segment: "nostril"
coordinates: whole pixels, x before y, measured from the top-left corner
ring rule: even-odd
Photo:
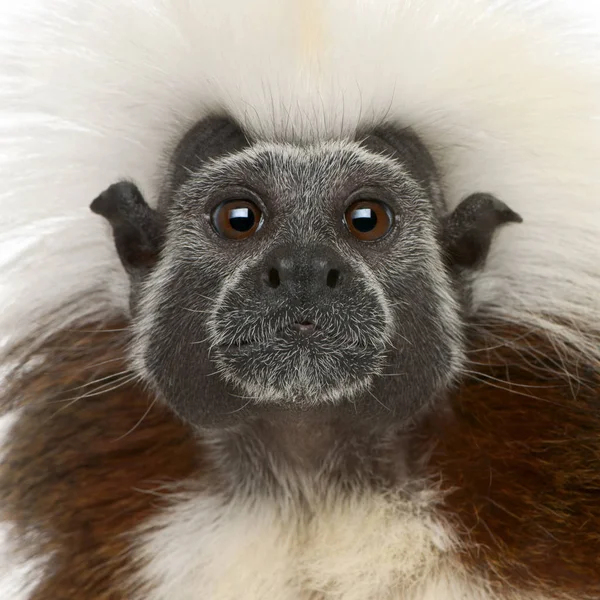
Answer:
[[[331,288],[335,288],[338,284],[340,279],[340,271],[336,269],[332,269],[328,272],[327,277],[327,286]]]
[[[268,273],[268,277],[267,281],[269,286],[273,288],[275,288],[279,287],[281,282],[278,270],[274,268],[271,268]]]

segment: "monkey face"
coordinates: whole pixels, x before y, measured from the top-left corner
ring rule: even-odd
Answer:
[[[425,409],[449,385],[460,368],[463,349],[457,287],[443,255],[442,207],[426,180],[403,162],[354,141],[297,146],[262,142],[201,163],[182,177],[175,172],[156,213],[147,207],[133,184],[115,184],[91,206],[112,221],[120,256],[132,276],[133,354],[134,367],[181,416],[199,425],[221,424],[262,412],[328,409],[406,419]],[[157,249],[156,262],[147,259]]]

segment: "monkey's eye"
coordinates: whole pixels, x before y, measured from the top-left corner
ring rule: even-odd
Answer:
[[[213,226],[218,233],[225,238],[239,240],[247,238],[253,235],[256,231],[261,221],[261,211],[254,203],[248,200],[232,200],[221,203],[214,211],[212,217]]]
[[[347,210],[345,214],[345,223],[351,234],[361,241],[374,241],[384,236],[391,228],[393,221],[392,212],[386,205],[376,201],[365,200],[361,200],[352,204]]]

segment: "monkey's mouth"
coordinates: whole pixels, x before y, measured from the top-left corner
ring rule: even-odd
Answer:
[[[321,326],[313,320],[309,319],[302,319],[293,321],[281,327],[276,328],[272,333],[264,336],[250,336],[237,338],[219,345],[222,350],[228,351],[232,351],[256,348],[267,350],[273,346],[283,342],[288,344],[308,342],[312,341],[311,338],[315,338],[322,335],[323,330]]]
[[[385,356],[385,339],[374,330],[368,331],[368,321],[355,319],[351,312],[339,311],[335,314],[314,316],[303,314],[291,318],[277,315],[270,319],[251,321],[248,325],[238,322],[235,329],[227,319],[221,322],[221,335],[211,356],[224,379],[242,387],[246,393],[263,401],[303,403],[311,404],[317,397],[334,403],[342,397],[349,398],[368,385],[374,373],[380,369]]]

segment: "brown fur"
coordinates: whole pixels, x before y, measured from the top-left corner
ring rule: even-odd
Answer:
[[[13,521],[27,551],[42,556],[53,552],[46,577],[33,596],[33,600],[126,600],[128,596],[121,587],[120,576],[127,567],[126,555],[130,542],[128,534],[158,509],[161,500],[152,492],[162,484],[180,481],[202,466],[201,455],[190,431],[160,405],[151,403],[148,394],[132,382],[118,387],[118,377],[90,385],[91,381],[109,377],[123,370],[123,332],[63,331],[49,340],[40,351],[46,360],[31,371],[23,371],[9,389],[9,401],[17,397],[24,411],[13,432],[9,454],[0,474],[2,501],[7,518]]]
[[[126,600],[122,576],[132,570],[127,555],[133,530],[159,510],[165,499],[153,492],[163,484],[171,484],[208,472],[199,444],[189,429],[134,382],[121,381],[117,374],[125,369],[124,352],[127,336],[122,323],[61,332],[43,343],[12,376],[3,404],[23,407],[23,412],[12,433],[7,460],[0,468],[1,505],[28,553],[35,556],[53,555],[43,580],[33,596],[35,600]],[[453,417],[433,417],[415,441],[415,449],[436,440],[431,466],[432,473],[440,473],[448,494],[445,510],[466,541],[463,562],[476,573],[490,578],[498,588],[545,589],[557,594],[600,594],[600,386],[595,371],[580,369],[576,381],[561,371],[558,352],[543,339],[503,330],[492,342],[488,333],[473,340],[472,357],[477,374],[466,379],[453,397]]]
[[[555,346],[538,336],[517,331],[495,331],[492,337],[489,332],[474,338],[470,355],[477,374],[465,382],[453,399],[454,415],[451,422],[435,423],[432,433],[439,441],[433,459],[433,468],[441,470],[445,486],[454,490],[448,495],[445,509],[454,521],[458,521],[468,544],[464,558],[472,568],[495,581],[498,588],[508,585],[578,598],[600,596],[600,384],[598,372],[585,365],[567,371]]]

